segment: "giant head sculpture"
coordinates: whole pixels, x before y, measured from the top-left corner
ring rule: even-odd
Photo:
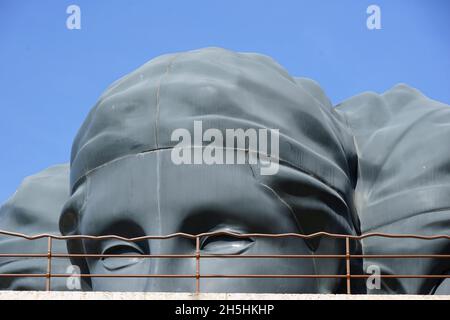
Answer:
[[[237,234],[260,233],[296,233],[309,234],[321,231],[353,235],[372,232],[430,235],[447,234],[450,228],[448,171],[450,107],[429,99],[414,89],[401,84],[383,94],[365,93],[351,98],[334,108],[318,84],[309,79],[292,77],[272,59],[258,54],[238,53],[216,48],[199,50],[162,56],[152,60],[110,86],[88,115],[73,143],[70,170],[65,166],[53,167],[25,180],[17,192],[0,210],[0,228],[25,234],[58,233],[57,226],[64,235],[115,235],[132,238],[148,235],[167,235],[179,232],[194,234],[221,231]],[[288,238],[235,237],[224,234],[200,237],[201,254],[234,254],[242,257],[251,254],[344,254],[344,240],[320,237],[306,239]],[[215,257],[202,260],[201,274],[345,274],[344,262],[338,259],[228,259]],[[118,258],[79,258],[54,260],[53,270],[63,274],[70,264],[78,265],[85,274],[195,274],[195,259],[156,258],[143,259],[124,257]],[[306,279],[202,278],[201,292],[340,293],[344,287],[341,279]],[[106,254],[194,254],[197,244],[190,238],[176,237],[170,239],[137,241],[76,239],[66,242],[69,253]],[[446,254],[450,249],[448,240],[393,239],[372,237],[351,242],[351,253],[380,254]],[[91,278],[83,289],[114,291],[195,291],[195,280],[190,278]],[[374,267],[384,274],[449,274],[448,259],[388,259],[371,257],[363,261],[352,259],[352,275]],[[449,294],[450,281],[434,278],[382,278],[381,288],[371,288],[369,293]],[[45,273],[46,261],[36,259],[2,258],[0,262],[0,273]],[[32,242],[17,238],[0,237],[0,253],[20,252],[41,253],[46,251],[46,241]],[[43,289],[45,280],[37,278],[1,278],[0,289]],[[352,293],[365,293],[365,281],[352,280]],[[66,290],[65,280],[57,278],[52,283],[53,290]],[[55,242],[54,250],[64,253],[66,249],[64,242]]]
[[[310,80],[293,78],[273,60],[265,56],[247,53],[238,53],[216,48],[199,50],[162,56],[152,60],[118,81],[108,88],[91,111],[74,140],[71,159],[70,198],[65,205],[60,218],[61,232],[66,235],[88,234],[95,235],[114,234],[130,238],[147,235],[164,235],[180,232],[195,234],[211,231],[230,231],[236,233],[312,233],[320,231],[350,234],[359,234],[359,222],[353,206],[353,191],[356,184],[356,156],[352,136],[317,84]],[[201,252],[206,253],[263,254],[283,254],[344,253],[345,241],[327,238],[297,239],[237,238],[223,236],[201,238]],[[345,273],[343,261],[284,259],[214,259],[202,260],[202,274],[322,274]],[[211,279],[201,280],[201,292],[340,292],[343,282],[339,279]],[[98,274],[140,273],[145,274],[195,274],[195,259],[89,259],[77,260],[85,273]],[[196,244],[191,239],[175,238],[170,240],[152,240],[139,242],[80,240],[68,241],[69,251],[75,253],[143,254],[194,253]],[[194,291],[194,279],[106,279],[93,277],[92,290],[129,291]],[[237,144],[229,143],[226,131],[231,129],[249,133],[242,139],[230,137]],[[267,141],[269,153],[261,153],[262,133],[277,132]],[[257,131],[257,149],[252,148],[250,140],[255,137],[248,129]],[[206,152],[217,161],[196,161]],[[220,162],[217,157],[227,154],[237,161]],[[276,164],[276,169],[269,174],[262,174],[264,167]],[[173,161],[187,155],[192,163]],[[352,241],[352,252],[359,252],[359,244]],[[256,154],[258,160],[254,163],[249,159]],[[356,260],[354,270],[361,267]]]
[[[405,85],[398,85],[383,94],[366,93],[350,98],[336,108],[347,120],[354,134],[359,156],[359,173],[355,196],[355,204],[361,220],[362,233],[376,232],[426,235],[450,234],[450,169],[449,165],[450,151],[448,144],[450,140],[450,106],[430,99],[414,89]],[[448,254],[450,250],[450,241],[445,239],[431,240],[374,238],[367,238],[362,241],[364,254]],[[449,274],[450,266],[448,259],[381,259],[371,258],[364,260],[365,268],[372,266],[378,267],[383,274]],[[380,288],[374,288],[370,293],[404,293],[415,294],[450,293],[450,281],[434,278],[404,278],[396,279],[383,277]]]
[[[69,165],[65,164],[51,167],[25,179],[16,192],[5,204],[0,207],[0,229],[11,232],[20,233],[27,235],[35,235],[47,233],[54,235],[60,235],[58,223],[58,218],[62,207],[69,196]],[[0,261],[0,274],[47,274],[47,258],[2,257]],[[22,238],[0,235],[0,253],[9,254],[25,253],[32,254],[46,254],[48,249],[46,238],[34,240],[26,240]],[[0,290],[46,290],[46,278],[26,277],[0,277]],[[60,258],[52,260],[52,269],[54,273],[62,274],[67,272],[72,273],[77,270],[67,258]],[[54,278],[51,282],[51,290],[71,290],[81,288],[78,284],[71,286],[67,286],[66,278]],[[67,254],[66,242],[54,240],[52,248],[53,253]]]

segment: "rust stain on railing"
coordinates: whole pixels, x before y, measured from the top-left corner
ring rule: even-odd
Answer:
[[[33,258],[47,258],[47,272],[40,274],[0,274],[0,277],[31,277],[46,278],[46,290],[51,291],[51,278],[62,278],[74,276],[69,274],[60,274],[52,273],[52,258],[139,258],[143,259],[160,258],[182,259],[189,258],[195,258],[195,274],[80,274],[76,276],[90,278],[191,278],[196,280],[195,292],[200,294],[200,278],[308,278],[346,279],[347,294],[351,294],[351,279],[368,278],[373,275],[361,274],[351,274],[350,261],[355,258],[380,258],[384,259],[395,258],[429,258],[446,259],[450,258],[450,254],[351,254],[350,245],[350,240],[359,240],[371,237],[405,238],[425,240],[450,239],[450,235],[436,235],[428,236],[413,234],[368,233],[361,235],[355,235],[337,234],[325,232],[319,232],[307,235],[295,233],[272,234],[254,233],[241,234],[223,231],[202,233],[198,234],[176,233],[163,236],[145,236],[130,238],[114,235],[93,236],[89,235],[76,235],[66,236],[46,234],[40,234],[32,236],[19,233],[0,230],[0,235],[23,238],[30,241],[47,238],[47,253],[14,253],[8,254],[0,253],[0,257]],[[251,254],[247,255],[231,254],[200,254],[200,238],[208,236],[224,236],[222,235],[240,238],[256,237],[273,238],[282,238],[291,237],[305,239],[309,239],[323,236],[338,239],[345,239],[345,254],[312,254],[308,255],[302,254]],[[303,259],[345,259],[346,274],[315,275],[249,274],[200,274],[200,260],[207,258],[232,258],[257,259],[274,258]],[[98,240],[115,239],[130,242],[135,242],[147,240],[160,240],[176,238],[181,237],[195,240],[195,254],[81,254],[61,254],[52,252],[52,240],[68,240],[83,239]],[[391,275],[380,274],[376,277],[383,278],[450,278],[450,274],[444,275],[405,275],[401,274]]]

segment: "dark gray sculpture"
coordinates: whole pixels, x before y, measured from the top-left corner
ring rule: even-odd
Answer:
[[[398,85],[383,94],[365,93],[351,98],[339,105],[336,109],[345,116],[355,136],[359,160],[359,174],[355,197],[355,202],[361,221],[362,233],[377,232],[426,235],[449,234],[450,226],[450,147],[450,106],[427,98],[418,91],[405,85]],[[450,250],[450,240],[431,240],[368,238],[362,241],[364,254],[448,254]],[[450,270],[450,261],[446,259],[394,259],[365,259],[365,269],[371,265],[380,266],[383,274],[448,274]],[[381,290],[370,290],[369,293],[407,293],[411,294],[450,293],[450,282],[437,279],[383,279]]]
[[[356,177],[356,158],[352,136],[337,116],[320,88],[311,80],[293,78],[270,58],[258,54],[238,53],[216,48],[209,48],[189,52],[158,57],[115,83],[102,95],[82,126],[73,144],[71,162],[71,196],[62,213],[60,223],[62,233],[66,235],[87,234],[94,235],[115,234],[128,237],[171,234],[177,232],[198,233],[222,230],[244,233],[310,233],[325,231],[336,233],[358,234],[359,223],[352,201]],[[224,133],[226,129],[279,129],[279,160],[279,171],[272,175],[261,175],[261,164],[174,164],[171,155],[178,142],[171,139],[173,132],[182,127],[193,134],[194,121],[202,121],[204,131],[212,128]],[[344,253],[345,241],[325,238],[306,240],[292,239],[278,240],[223,237],[202,239],[201,249],[203,253],[280,254]],[[202,262],[202,273],[246,274],[345,274],[345,266],[342,260],[209,259]],[[341,292],[344,282],[340,279],[201,279],[201,292]],[[88,259],[78,262],[86,273],[130,273],[195,274],[195,261],[176,259]],[[135,244],[119,241],[69,241],[69,252],[132,254],[194,253],[195,242],[179,238],[165,241],[147,241]],[[112,279],[92,278],[93,290],[124,291],[195,291],[194,279]],[[195,141],[184,151],[203,150],[211,142]],[[359,253],[359,244],[352,241],[352,252]],[[251,150],[245,144],[246,157],[250,157]],[[355,261],[354,272],[362,267]]]
[[[152,60],[109,87],[89,114],[73,142],[69,182],[66,167],[45,172],[46,179],[31,179],[33,188],[24,187],[1,209],[0,228],[31,234],[47,232],[56,233],[56,216],[61,212],[59,224],[62,235],[116,235],[134,237],[182,232],[196,234],[211,231],[229,231],[237,233],[298,233],[309,234],[321,231],[355,235],[368,232],[413,233],[425,235],[448,234],[450,229],[448,197],[450,118],[450,106],[426,98],[415,90],[401,84],[382,95],[367,93],[352,98],[334,108],[318,84],[306,78],[293,78],[272,59],[258,54],[237,53],[217,48],[199,50],[162,56]],[[295,239],[234,238],[230,236],[202,238],[201,253],[268,254],[341,254],[345,252],[344,241],[327,238]],[[343,259],[216,259],[202,259],[201,274],[346,274]],[[346,289],[342,279],[245,279],[201,279],[201,292],[341,293]],[[84,258],[71,260],[86,274],[195,274],[195,259]],[[146,254],[194,254],[195,241],[183,238],[153,240],[134,243],[115,240],[72,240],[67,243],[69,253]],[[351,269],[353,275],[377,265],[383,274],[444,274],[450,272],[448,259],[397,260],[369,259],[363,262],[353,258]],[[92,278],[92,290],[121,291],[168,291],[191,292],[195,290],[195,279],[148,279]],[[361,242],[365,254],[425,253],[448,254],[450,242],[446,240],[426,240],[367,238]],[[450,282],[437,279],[383,279],[381,288],[369,293],[399,293],[450,294]],[[0,252],[37,250],[44,253],[47,246],[29,248],[30,242],[0,239]],[[42,272],[47,263],[29,265],[16,261],[12,264],[0,263],[0,272]],[[42,289],[44,280],[32,279],[6,282],[0,278],[0,288]],[[236,144],[226,145],[227,130],[257,130],[258,146],[252,144],[252,134],[231,138]],[[365,280],[352,280],[352,293],[366,293]],[[352,240],[351,254],[361,254],[361,243]],[[174,162],[174,155],[191,160],[191,164]],[[234,160],[227,164],[217,163],[220,155]],[[205,162],[205,154],[216,160],[214,164]],[[268,134],[265,148],[261,138]],[[258,161],[250,162],[256,153]]]
[[[24,180],[16,192],[0,209],[0,229],[8,231],[30,235],[48,233],[56,235],[60,234],[58,226],[58,218],[62,207],[69,196],[69,164],[53,166],[35,175],[29,177]],[[47,258],[13,258],[0,258],[0,274],[9,274],[32,273],[45,274],[47,270]],[[0,235],[0,253],[24,253],[47,254],[47,238],[32,241],[19,238]],[[45,290],[45,278],[6,278],[0,277],[0,290]],[[52,272],[57,273],[66,273],[72,264],[69,259],[60,258],[52,260]],[[68,290],[66,283],[66,278],[54,278],[51,282],[51,290]],[[66,242],[54,240],[52,248],[54,253],[67,253]]]

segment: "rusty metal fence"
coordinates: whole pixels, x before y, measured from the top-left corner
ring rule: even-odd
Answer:
[[[358,278],[367,278],[373,276],[366,274],[351,274],[351,259],[372,258],[388,259],[397,258],[402,259],[409,258],[422,259],[420,258],[450,259],[450,254],[351,254],[350,241],[372,237],[399,238],[405,238],[425,240],[450,239],[450,235],[441,235],[425,236],[414,234],[402,234],[370,233],[357,236],[353,235],[337,234],[322,232],[306,235],[294,233],[274,234],[265,234],[259,233],[241,234],[220,231],[197,234],[177,233],[164,236],[146,236],[131,238],[127,238],[115,235],[94,236],[84,235],[60,236],[45,234],[31,236],[18,233],[0,230],[0,235],[22,238],[28,240],[36,240],[46,238],[48,242],[48,250],[44,253],[0,253],[0,257],[19,258],[47,258],[47,272],[40,274],[0,274],[0,277],[35,277],[46,278],[46,290],[51,291],[51,278],[57,278],[70,277],[74,275],[52,273],[52,259],[57,258],[137,258],[141,259],[162,258],[168,258],[181,259],[185,258],[196,259],[195,274],[81,274],[76,276],[85,277],[114,278],[191,278],[196,280],[196,293],[200,293],[200,279],[205,278],[325,278],[346,279],[347,294],[351,294],[351,279]],[[318,237],[327,237],[345,240],[345,254],[306,254],[301,255],[293,254],[205,254],[200,251],[200,238],[212,236],[227,236],[239,238],[285,238],[289,237],[307,239]],[[346,264],[346,274],[291,274],[287,275],[277,274],[201,274],[201,260],[209,258],[238,258],[251,259],[280,258],[297,259],[345,259]],[[52,252],[52,240],[80,240],[84,239],[99,240],[115,239],[130,242],[135,242],[147,240],[161,240],[182,237],[195,240],[196,249],[194,254],[61,254]],[[436,278],[441,279],[450,278],[450,274],[397,274],[393,275],[381,274],[376,277],[385,278]]]

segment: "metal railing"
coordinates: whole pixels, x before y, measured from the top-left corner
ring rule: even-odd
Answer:
[[[274,234],[265,234],[259,233],[241,234],[220,231],[197,234],[177,233],[164,236],[146,236],[131,238],[127,238],[115,235],[93,236],[83,235],[60,236],[48,234],[42,234],[31,236],[18,233],[0,230],[0,235],[22,238],[28,240],[36,240],[46,238],[48,249],[46,253],[0,253],[0,257],[33,258],[47,258],[47,272],[40,274],[0,274],[0,277],[39,277],[46,278],[46,290],[51,291],[51,279],[69,277],[74,275],[52,273],[52,258],[138,258],[142,259],[153,258],[195,259],[195,274],[79,274],[78,277],[119,278],[191,278],[196,280],[196,293],[200,293],[200,279],[205,278],[309,278],[317,279],[322,278],[346,279],[346,286],[347,294],[351,294],[351,279],[358,278],[368,278],[373,276],[368,274],[351,274],[351,259],[378,258],[384,259],[399,258],[418,258],[450,259],[450,254],[351,254],[350,240],[360,240],[371,237],[404,238],[425,240],[450,239],[450,235],[441,235],[425,236],[414,234],[403,234],[369,233],[358,236],[354,235],[337,234],[322,232],[306,235],[294,233]],[[227,236],[239,238],[285,238],[290,237],[304,239],[309,239],[317,237],[326,237],[345,240],[345,254],[247,254],[243,255],[237,254],[205,254],[200,251],[200,238],[211,236]],[[290,274],[286,275],[278,274],[200,274],[200,260],[209,258],[234,258],[255,259],[274,258],[305,259],[345,259],[346,274]],[[114,239],[129,242],[135,242],[147,240],[161,240],[181,237],[195,240],[196,249],[194,254],[61,254],[52,252],[52,240],[80,240],[84,239],[95,240],[101,240]],[[379,274],[378,278],[436,278],[441,279],[450,278],[450,274],[427,275],[423,274]]]

